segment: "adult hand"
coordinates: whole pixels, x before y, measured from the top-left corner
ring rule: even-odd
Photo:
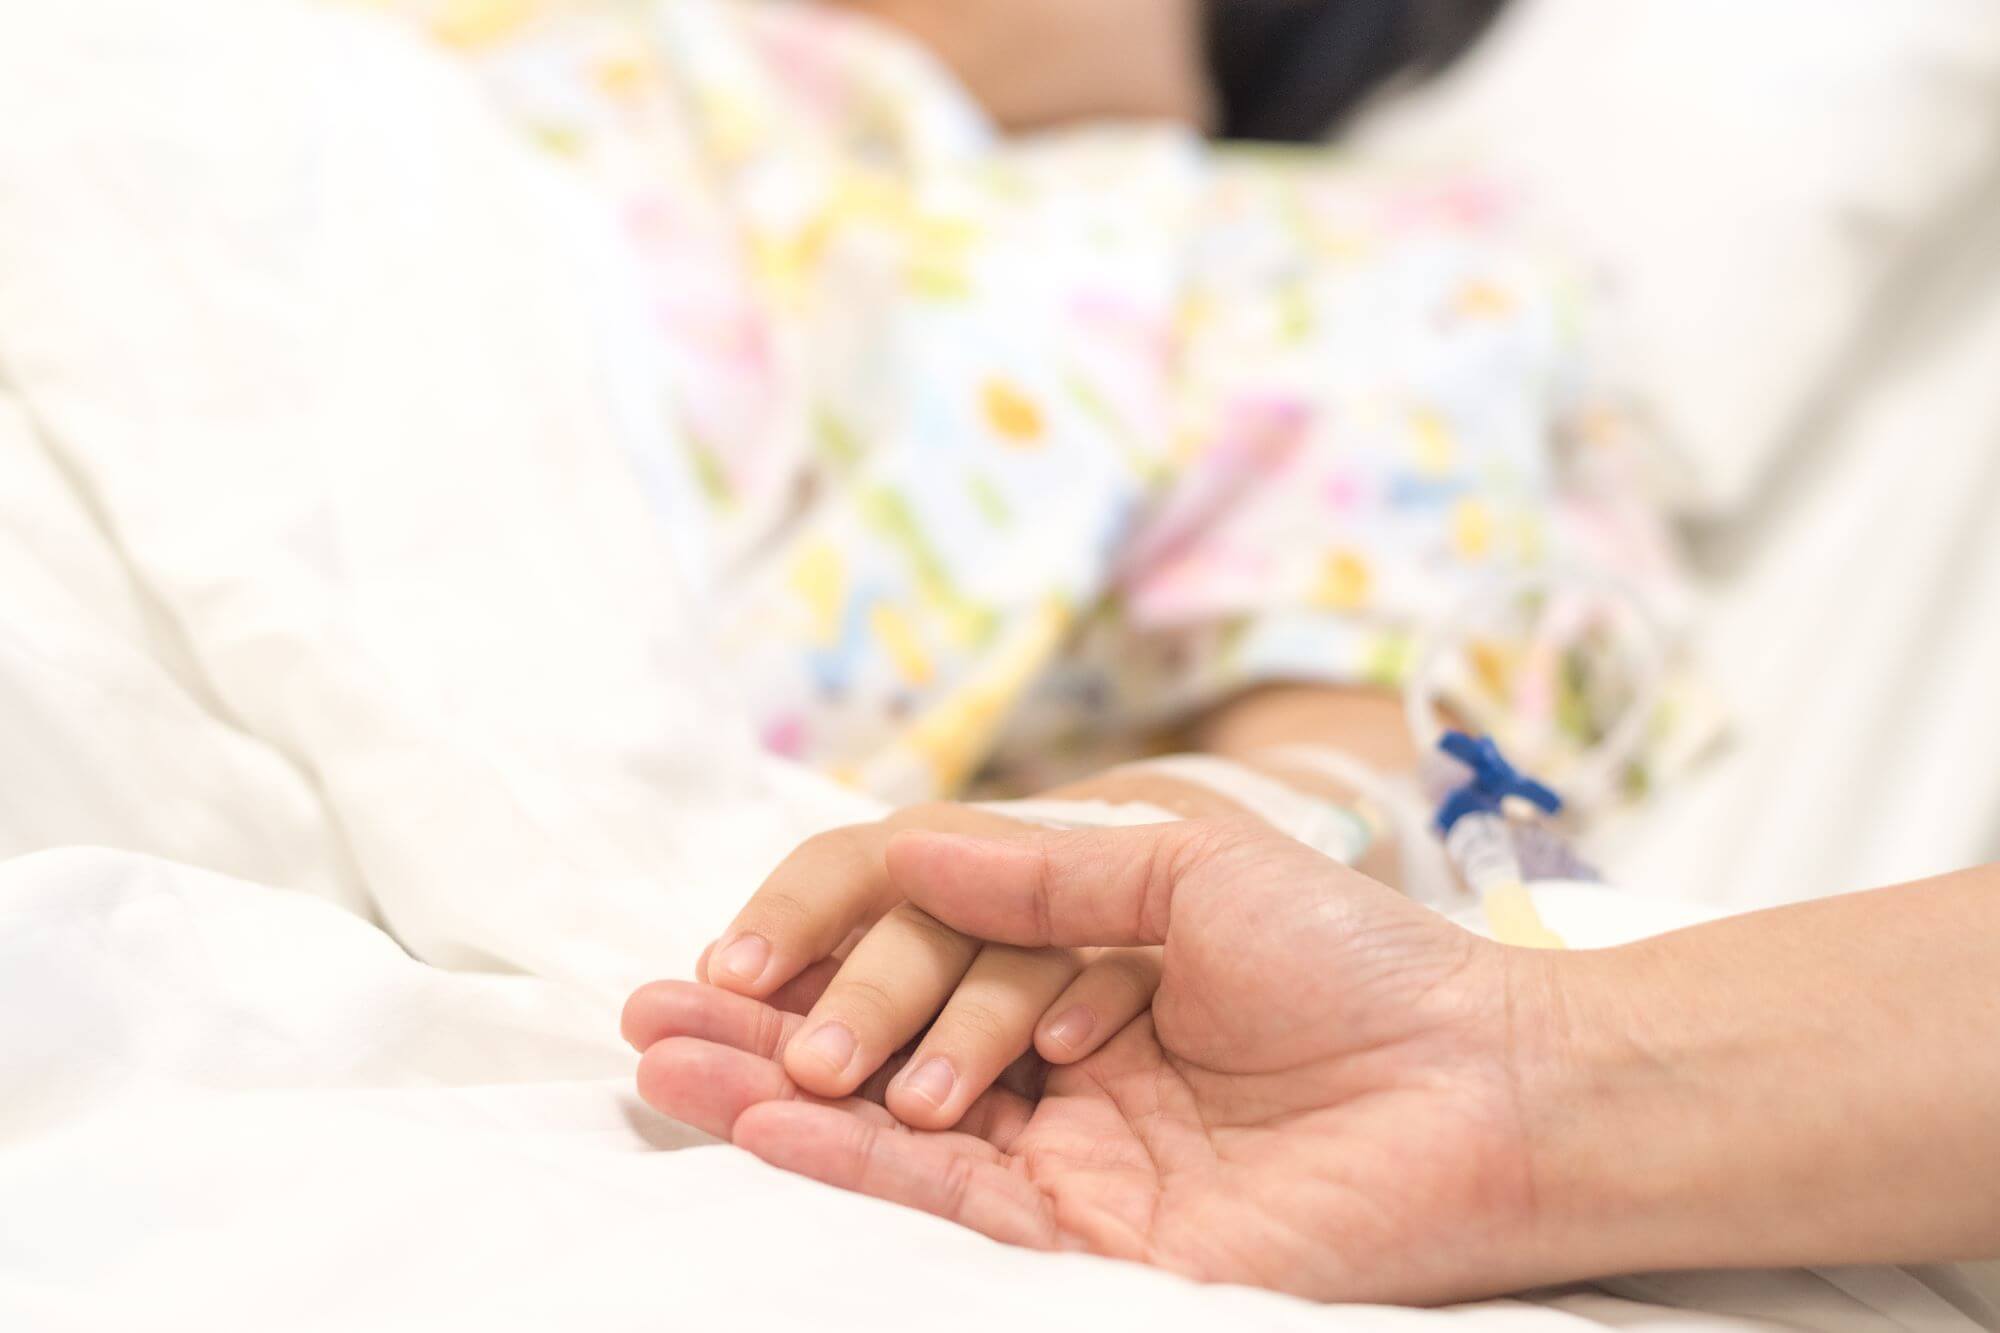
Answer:
[[[1195,823],[999,842],[905,833],[886,852],[889,876],[910,898],[965,932],[1018,944],[1164,942],[1163,979],[1152,1010],[1090,1058],[1054,1072],[1039,1102],[992,1090],[951,1133],[906,1132],[872,1102],[810,1103],[772,1061],[788,1029],[759,1002],[698,986],[672,1020],[627,1032],[643,1047],[640,1090],[655,1105],[796,1172],[935,1212],[1014,1244],[1081,1249],[1326,1299],[1430,1302],[1624,1271],[1946,1261],[2000,1253],[2000,1135],[2000,992],[1991,979],[2000,931],[2000,866],[1738,917],[1607,951],[1543,954],[1493,946],[1257,824]]]
[[[784,859],[696,965],[698,980],[805,1019],[781,1019],[785,1043],[776,1053],[792,1083],[820,1097],[861,1096],[884,1103],[902,1122],[921,1129],[951,1129],[996,1079],[1022,1093],[1039,1093],[1047,1066],[1083,1060],[1151,1004],[1159,969],[1159,949],[1025,949],[982,941],[951,929],[906,899],[889,877],[886,850],[897,834],[912,830],[965,834],[998,840],[1034,836],[1036,827],[980,808],[936,802],[901,810],[878,822],[829,830],[809,839]],[[1143,767],[1110,770],[1048,794],[1061,800],[1149,804],[1187,818],[1242,816],[1245,808],[1216,792]],[[662,982],[640,989],[628,1007],[627,1025],[642,1035],[671,1030],[677,1013],[716,1002],[681,983]],[[1292,780],[1330,795],[1328,779],[1309,774]],[[1377,859],[1393,860],[1393,847],[1381,847]]]
[[[1020,949],[984,942],[948,928],[903,898],[887,872],[886,848],[899,833],[911,830],[965,834],[1000,840],[1033,835],[1034,826],[968,806],[935,803],[901,809],[879,822],[830,829],[807,840],[786,857],[697,962],[698,980],[778,1009],[785,1041],[775,1052],[795,1085],[825,1098],[854,1094],[886,1105],[902,1122],[921,1128],[950,1129],[996,1080],[1023,1093],[1039,1092],[1047,1064],[1081,1060],[1149,1005],[1157,975],[1157,950]],[[626,1025],[643,1033],[667,1026],[689,1005],[714,1007],[713,997],[679,982],[659,982],[640,989],[628,1004]]]
[[[1201,1279],[1247,1282],[1323,1299],[1431,1301],[1510,1288],[1550,1276],[1538,1255],[1535,1174],[1519,1079],[1541,1057],[1510,1004],[1532,960],[1472,936],[1405,898],[1251,821],[1198,821],[1128,830],[1040,835],[1005,841],[905,832],[887,847],[886,868],[895,890],[956,929],[1017,946],[1164,945],[1163,980],[1153,1008],[1085,1062],[1056,1069],[1037,1103],[996,1088],[975,1103],[955,1133],[908,1132],[868,1102],[819,1103],[799,1091],[775,1061],[790,1030],[779,1016],[743,997],[689,986],[675,1005],[626,1028],[644,1055],[640,1089],[657,1108],[719,1134],[778,1166],[948,1217],[1012,1244],[1083,1250],[1157,1264]]]

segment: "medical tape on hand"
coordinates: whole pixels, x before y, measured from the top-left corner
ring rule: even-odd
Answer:
[[[1173,812],[1147,802],[1026,798],[1025,799],[976,803],[972,808],[1040,827],[1057,830],[1126,827],[1175,822],[1182,817]]]
[[[1207,790],[1249,811],[1288,836],[1344,864],[1353,865],[1361,859],[1375,840],[1375,829],[1365,817],[1346,807],[1299,791],[1280,780],[1228,759],[1203,755],[1173,755],[1122,766],[1123,771],[1152,773]]]
[[[1448,855],[1431,831],[1431,812],[1414,780],[1391,778],[1364,761],[1344,751],[1324,745],[1296,744],[1257,751],[1258,758],[1312,772],[1354,790],[1365,801],[1364,812],[1374,814],[1394,839],[1398,854],[1403,892],[1420,901],[1440,906],[1463,900],[1463,891]]]

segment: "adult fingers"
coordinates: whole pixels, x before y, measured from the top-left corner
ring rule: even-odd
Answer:
[[[621,1016],[621,1032],[627,1042],[641,1052],[670,1037],[691,1037],[732,1046],[766,1059],[774,1059],[799,1026],[801,1017],[765,1003],[689,981],[659,981],[642,986],[628,999]]]
[[[884,858],[891,888],[950,926],[983,939],[1023,946],[1156,945],[1166,941],[1176,887],[1191,868],[1257,830],[1270,835],[1260,823],[1195,821],[1124,828],[1043,833],[1005,841],[914,831],[899,833],[888,845]]]
[[[626,1004],[620,1027],[627,1042],[643,1053],[672,1038],[690,1038],[731,1047],[778,1064],[785,1046],[803,1023],[804,1013],[782,1010],[772,1002],[751,1000],[704,984],[662,980],[639,988]],[[907,1056],[900,1052],[856,1090],[855,1096],[881,1104],[889,1080],[905,1066]]]
[[[769,1103],[747,1110],[736,1123],[732,1141],[770,1164],[839,1187],[933,1213],[1009,1244],[1042,1249],[1055,1248],[1062,1240],[1046,1198],[1023,1176],[1008,1169],[1003,1155],[982,1140],[963,1134],[933,1134],[903,1131],[827,1106]]]
[[[727,1137],[738,1117],[751,1107],[767,1101],[822,1101],[801,1090],[777,1062],[721,1038],[709,1039],[692,1033],[672,1035],[650,1045],[641,1057],[637,1080],[642,1099],[664,1114],[719,1137]],[[1034,1113],[1033,1101],[1003,1089],[992,1089],[970,1105],[960,1128],[1004,1148],[1021,1132]],[[899,1122],[879,1103],[879,1088],[874,1097],[854,1097],[831,1102],[873,1122],[894,1125]]]
[[[641,1057],[636,1081],[642,1099],[662,1113],[719,1138],[728,1138],[739,1117],[752,1106],[775,1100],[795,1100],[806,1096],[785,1074],[778,1064],[736,1047],[690,1037],[672,1037],[652,1045]],[[840,1103],[849,1114],[879,1123],[895,1123],[885,1108],[859,1098]]]

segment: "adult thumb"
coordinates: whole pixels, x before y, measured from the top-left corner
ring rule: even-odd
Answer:
[[[1217,830],[1211,825],[1182,822],[1110,829],[1047,832],[1003,840],[913,830],[898,834],[886,847],[886,867],[892,888],[947,925],[980,939],[1023,946],[1119,946],[1164,944],[1170,924],[1175,894],[1186,872],[1217,846]]]

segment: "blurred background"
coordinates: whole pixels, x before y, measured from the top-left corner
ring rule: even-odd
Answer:
[[[1979,755],[2000,733],[2000,714],[1984,685],[2000,666],[2000,124],[2000,15],[1990,5],[1519,0],[1461,66],[1433,85],[1384,102],[1353,134],[1364,149],[1488,162],[1530,186],[1550,225],[1605,268],[1623,305],[1631,366],[1653,424],[1682,467],[1678,511],[1710,596],[1703,647],[1741,725],[1727,753],[1664,802],[1612,857],[1635,882],[1781,895],[1802,884],[1855,889],[2000,856],[2000,781]]]
[[[972,108],[892,127],[909,159],[979,139],[974,114],[1036,141],[1101,124],[1168,123],[1229,140],[1273,141],[1358,171],[1463,173],[1502,182],[1538,240],[1588,268],[1609,298],[1601,340],[1656,451],[1656,483],[1697,576],[1703,604],[1691,620],[1704,674],[1719,688],[1728,737],[1646,804],[1593,833],[1592,847],[1619,880],[1654,891],[1739,904],[1868,886],[2000,856],[2000,451],[2000,10],[1989,0],[833,0],[907,49],[875,90],[955,78]],[[343,202],[341,135],[377,134],[386,149],[378,175],[450,186],[424,158],[470,115],[455,93],[378,95],[377,87],[454,87],[444,65],[469,60],[515,101],[538,109],[541,146],[575,158],[580,97],[520,53],[542,45],[588,53],[595,91],[617,102],[678,51],[675,0],[620,6],[533,0],[376,0],[263,7],[216,1],[172,27],[138,4],[47,6],[14,0],[0,42],[0,118],[17,127],[0,165],[0,387],[22,419],[58,436],[87,379],[57,335],[138,376],[143,333],[185,353],[173,332],[293,300],[273,277],[328,217],[380,224],[373,267],[311,275],[314,294],[443,269],[398,245],[393,182]],[[296,130],[291,169],[323,173],[234,230],[201,215]],[[240,282],[230,289],[190,276],[198,297],[171,314],[120,295],[201,262]],[[719,143],[757,133],[760,113],[720,98],[681,108]],[[600,51],[562,25],[591,11],[652,35]],[[170,375],[162,362],[117,404],[156,424]],[[687,164],[633,152],[609,165],[627,179],[674,178]],[[782,215],[791,185],[751,182],[742,197]],[[755,411],[757,392],[708,376],[738,416]],[[495,310],[516,293],[441,275]],[[673,276],[698,291],[715,277],[693,260]],[[796,12],[795,0],[770,0],[743,12]]]
[[[769,1172],[641,1108],[616,1013],[633,986],[692,967],[786,850],[976,772],[1008,713],[1094,608],[1138,615],[1117,546],[1174,475],[1220,474],[1229,534],[1302,559],[1175,568],[1149,593],[1306,613],[1323,636],[1265,641],[1391,712],[1429,596],[1564,527],[1551,496],[1570,349],[1586,348],[1617,390],[1583,445],[1638,445],[1644,472],[1614,474],[1660,541],[1706,725],[1652,735],[1659,780],[1590,829],[1586,849],[1618,885],[1723,911],[1889,884],[2000,857],[2000,0],[0,0],[0,1327],[637,1327],[718,1322],[882,1327],[967,1309],[978,1326],[1044,1326],[1065,1304],[1160,1328],[1462,1326],[1481,1312],[1325,1311],[1064,1255],[1041,1259]],[[1494,1327],[1964,1328],[1992,1307],[1892,1270],[1649,1277],[1495,1306]],[[1252,635],[1116,637],[1071,703],[1172,711],[1161,681],[1234,705],[1244,681],[1199,678]],[[1326,521],[1388,495],[1422,514],[1366,563]],[[1627,935],[1694,916],[1680,904],[1576,892]],[[718,620],[774,606],[776,651],[723,656]],[[1359,479],[1260,466],[1359,439]],[[1168,553],[1213,514],[1160,503]]]
[[[1521,188],[1537,224],[1596,267],[1616,295],[1622,364],[1671,463],[1675,513],[1708,596],[1701,649],[1735,720],[1732,742],[1644,813],[1603,834],[1600,851],[1627,883],[1722,901],[1866,887],[2000,856],[2000,770],[1987,757],[2000,732],[2000,420],[2000,10],[1980,0],[1509,0],[1508,4],[1215,0],[1200,7],[1143,0],[996,6],[992,33],[924,0],[857,0],[935,46],[1014,124],[1041,125],[1075,112],[1177,114],[1229,136],[1324,141],[1358,158],[1493,174]],[[1099,23],[1125,53],[1115,82],[1071,72],[1047,32]],[[1179,21],[1201,30],[1207,82],[1190,91],[1187,66],[1132,34]]]

